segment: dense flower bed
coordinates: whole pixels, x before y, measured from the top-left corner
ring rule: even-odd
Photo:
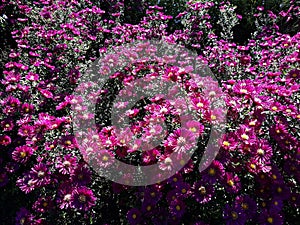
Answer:
[[[300,9],[298,1],[292,1],[277,13],[267,10],[262,6],[255,8],[252,17],[257,29],[245,43],[235,43],[233,30],[245,16],[236,13],[236,7],[229,2],[208,1],[200,0],[187,2],[183,10],[174,17],[167,15],[162,7],[141,1],[136,8],[141,14],[131,24],[127,14],[134,5],[121,1],[101,1],[93,3],[88,0],[68,1],[40,1],[2,1],[1,27],[9,26],[13,43],[2,50],[8,54],[1,58],[2,71],[0,88],[0,164],[1,218],[2,224],[208,224],[294,224],[300,214],[299,209],[300,101],[299,83],[300,33],[282,33],[282,25],[298,20]],[[80,151],[73,129],[73,109],[82,99],[74,94],[81,77],[95,60],[115,47],[138,40],[143,41],[155,39],[173,44],[180,44],[197,53],[197,59],[211,69],[222,90],[227,109],[226,134],[219,139],[220,150],[210,165],[203,172],[198,169],[212,125],[217,125],[223,113],[218,110],[210,110],[210,102],[221,97],[218,90],[210,89],[211,80],[197,80],[189,76],[190,69],[141,61],[113,74],[107,90],[96,94],[104,99],[96,112],[98,132],[91,131],[84,145],[84,151]],[[159,95],[137,105],[126,113],[131,121],[130,127],[117,138],[117,130],[110,122],[110,104],[121,87],[141,77],[154,77],[160,76],[166,81],[179,82],[187,93],[197,117],[185,120],[185,129],[178,118],[179,113],[174,108],[183,106],[180,97],[173,101],[162,101]],[[183,168],[167,180],[151,185],[137,187],[115,183],[100,176],[90,164],[95,163],[102,168],[112,167],[112,157],[128,163],[145,166],[157,163],[162,171],[172,170],[171,152],[176,152],[180,158],[195,140],[195,136],[200,136],[196,150],[189,161],[180,161]],[[132,149],[124,144],[140,133],[145,140],[161,133],[165,138],[161,144],[146,152],[139,151],[137,142]],[[92,118],[96,115],[85,114],[85,108],[77,107],[77,112],[82,113],[83,120]],[[169,128],[166,134],[162,133],[161,121],[165,121]],[[111,56],[106,61],[113,63],[118,60],[118,56]],[[124,173],[122,179],[131,181],[130,173]],[[109,74],[109,67],[102,67],[101,72]],[[81,84],[83,93],[90,83]],[[171,23],[176,24],[173,30],[169,29]],[[14,14],[5,15],[12,10]],[[133,53],[127,57],[135,57]]]

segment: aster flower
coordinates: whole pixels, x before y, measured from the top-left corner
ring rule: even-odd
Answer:
[[[237,196],[235,200],[235,204],[240,206],[242,211],[246,214],[247,219],[249,219],[253,218],[256,214],[257,209],[257,205],[255,201],[249,196],[247,195],[243,195],[245,196]]]
[[[34,105],[28,103],[24,103],[21,107],[21,112],[24,114],[31,114],[34,110]]]
[[[77,147],[77,145],[75,137],[72,135],[65,135],[67,136],[63,136],[61,139],[60,144],[64,147],[68,149],[73,149]]]
[[[141,211],[143,214],[144,215],[149,216],[153,214],[156,207],[155,203],[151,201],[147,200],[149,201],[143,201],[143,202],[142,206]]]
[[[237,130],[236,134],[237,136],[244,144],[249,145],[253,145],[256,141],[256,137],[253,129],[245,125],[241,125],[239,129]]]
[[[160,191],[153,187],[148,187],[150,188],[146,188],[144,192],[144,201],[149,201],[154,203],[155,204],[161,199],[162,195],[162,193]]]
[[[74,184],[81,185],[83,186],[89,184],[91,180],[91,172],[89,168],[83,164],[79,164],[71,174],[71,179]]]
[[[32,223],[34,219],[34,217],[26,208],[22,207],[16,214],[15,223],[17,225],[32,224]]]
[[[4,146],[6,146],[10,144],[11,143],[11,139],[10,136],[6,135],[1,135],[0,138],[0,144]]]
[[[72,207],[73,207],[80,210],[87,211],[93,206],[94,206],[97,199],[89,188],[82,186],[83,187],[78,187],[73,190],[71,196],[71,203]]]
[[[272,199],[271,199],[268,204],[268,208],[270,212],[274,213],[278,213],[282,210],[283,206],[283,200],[277,197],[276,197]]]
[[[289,198],[291,193],[290,189],[283,181],[281,182],[276,182],[271,186],[272,190],[273,196],[283,200],[285,200]]]
[[[260,214],[258,218],[258,224],[261,225],[281,225],[283,224],[283,220],[282,215],[275,212],[271,212],[266,210],[263,210]]]
[[[197,181],[199,182],[195,182],[192,188],[192,196],[195,198],[197,202],[202,203],[206,203],[210,201],[212,196],[214,195],[214,190],[213,186],[202,181]]]
[[[177,172],[176,174],[169,178],[168,177],[167,183],[171,185],[171,186],[176,188],[179,183],[183,182],[183,178],[181,174]]]
[[[77,165],[77,158],[71,155],[72,154],[66,154],[63,159],[59,159],[57,162],[56,166],[55,166],[61,174],[71,174],[73,172]]]
[[[187,127],[187,129],[194,133],[199,135],[203,133],[204,131],[204,127],[200,122],[192,120],[191,120],[187,122],[186,123],[185,127]]]
[[[13,121],[11,118],[7,118],[3,120],[2,120],[0,124],[4,132],[5,131],[10,131],[12,130],[14,126]]]
[[[131,225],[135,225],[139,224],[142,220],[142,215],[141,211],[135,208],[133,208],[127,212],[127,218],[129,222]]]
[[[38,186],[39,187],[44,186],[50,184],[51,180],[50,177],[51,173],[48,168],[46,164],[42,163],[38,163],[31,169],[30,173],[32,177],[34,184]]]
[[[178,182],[176,186],[176,188],[178,191],[178,193],[181,198],[185,198],[189,196],[191,191],[190,189],[191,189],[190,185],[188,183],[184,182]]]
[[[225,172],[225,177],[223,181],[226,191],[230,193],[236,193],[240,191],[241,187],[241,185],[239,177],[236,175],[235,175],[232,173],[227,172],[226,174]]]
[[[226,225],[244,225],[246,222],[246,216],[244,212],[243,212],[239,206],[231,206],[228,204],[226,204],[224,209],[224,213],[223,216],[226,222]]]
[[[268,163],[271,158],[273,154],[273,153],[272,149],[267,140],[261,139],[260,139],[257,146],[254,147],[254,151],[252,151],[254,158],[259,162],[265,164],[263,163]]]
[[[32,147],[26,146],[20,146],[16,148],[12,153],[12,157],[15,161],[23,164],[27,162],[32,154],[33,154],[34,149]]]
[[[72,190],[73,192],[71,183],[66,182],[66,183],[61,184],[58,189],[56,202],[58,203],[60,209],[66,209],[70,207],[71,207],[71,200]]]
[[[38,198],[38,200],[33,204],[33,208],[36,212],[43,213],[47,212],[48,211],[52,208],[53,208],[53,203],[51,197],[47,196],[49,197],[44,197]]]
[[[34,180],[33,176],[29,173],[24,173],[26,174],[23,174],[21,178],[18,178],[16,182],[17,186],[21,189],[21,191],[25,192],[26,194],[31,192],[32,191],[37,187],[34,181]]]
[[[170,147],[177,153],[184,153],[190,150],[196,143],[195,134],[188,130],[184,128],[180,129],[178,129],[173,132],[167,139],[165,143],[165,146],[169,146]]]
[[[168,155],[161,155],[159,158],[158,162],[159,164],[159,168],[163,171],[168,170],[166,171],[170,171],[172,170],[174,166],[173,161]]]
[[[202,172],[202,178],[204,182],[207,182],[212,184],[223,177],[225,172],[224,173],[224,168],[222,164],[219,161],[215,160],[214,160],[208,168]]]
[[[94,165],[100,168],[99,169],[103,168],[107,168],[107,167],[111,166],[114,161],[113,161],[115,157],[112,151],[106,150],[99,150],[98,152],[97,150],[96,161],[97,165]]]
[[[34,126],[28,125],[29,124],[25,124],[21,126],[18,131],[18,135],[22,136],[23,137],[31,137],[34,133]]]
[[[236,93],[242,95],[248,95],[252,94],[255,89],[253,86],[252,81],[248,80],[243,80],[238,82],[234,85],[232,90]]]
[[[186,206],[183,201],[177,199],[173,201],[172,201],[169,207],[171,215],[176,216],[178,218],[182,217],[185,211]]]

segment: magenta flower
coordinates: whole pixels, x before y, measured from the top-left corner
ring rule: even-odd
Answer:
[[[218,180],[220,180],[224,175],[225,174],[223,165],[218,161],[216,160],[214,160],[210,166],[204,171],[202,172],[203,176],[202,178],[204,182],[207,182],[213,184]]]
[[[33,165],[35,166],[31,169],[30,174],[32,177],[34,184],[39,187],[49,185],[51,181],[51,176],[50,178],[51,173],[47,165],[43,163],[39,163],[35,165]]]
[[[242,210],[246,215],[248,219],[253,218],[254,215],[255,217],[257,210],[257,204],[250,196],[246,195],[242,196],[237,196],[235,200],[235,204],[240,206]]]
[[[47,196],[49,197],[42,197],[38,198],[38,200],[33,204],[33,208],[36,212],[43,213],[44,213],[52,209],[53,207],[53,203],[51,197]]]
[[[272,149],[267,140],[261,139],[260,139],[257,146],[255,146],[254,151],[252,151],[254,157],[258,162],[263,163],[268,163],[270,160],[273,154],[273,153]]]
[[[196,200],[197,202],[202,203],[206,203],[210,201],[212,196],[214,195],[214,187],[210,184],[206,183],[202,181],[197,181],[199,182],[195,182],[192,189],[192,195]]]
[[[71,179],[73,183],[79,185],[83,186],[89,184],[91,180],[91,172],[89,168],[83,164],[79,164],[74,170],[71,175]]]
[[[128,211],[127,216],[127,218],[130,224],[132,225],[136,225],[140,223],[142,219],[142,215],[141,211],[135,208],[132,208],[132,209]]]
[[[233,206],[233,207],[226,204],[224,210],[224,212],[223,216],[226,222],[226,225],[244,225],[246,222],[246,216],[244,212],[243,212],[239,206]]]
[[[57,202],[60,209],[66,209],[71,207],[71,201],[72,189],[72,185],[70,183],[66,182],[66,183],[61,184],[58,189],[56,202]]]
[[[73,172],[77,165],[77,158],[71,155],[72,154],[66,154],[63,159],[59,159],[56,165],[56,167],[60,173],[65,174],[69,174],[73,173]]]
[[[183,201],[177,199],[173,201],[172,201],[169,207],[171,215],[172,215],[178,218],[182,217],[185,211],[186,206]]]
[[[12,153],[12,157],[15,161],[23,164],[27,162],[30,158],[30,157],[33,153],[34,151],[33,147],[25,146],[20,146],[16,148]]]
[[[179,153],[184,153],[188,151],[193,147],[195,146],[196,142],[195,138],[195,134],[188,130],[184,128],[180,129],[175,130],[170,136],[169,134],[169,136],[165,143],[165,146],[167,146],[171,147],[174,151],[175,152],[181,154]]]
[[[0,135],[0,144],[4,146],[6,146],[10,144],[11,143],[11,139],[10,136],[6,135],[2,135],[1,137]]]
[[[23,207],[17,212],[15,220],[15,224],[17,225],[32,224],[32,223],[34,219],[34,216],[25,208]]]
[[[226,172],[225,174],[225,178],[223,179],[223,183],[227,192],[232,193],[236,193],[240,191],[241,187],[241,185],[240,180],[238,176],[233,174],[233,173]]]
[[[93,192],[89,188],[82,186],[83,187],[78,187],[73,190],[71,196],[71,203],[72,207],[73,207],[80,210],[87,211],[96,204],[96,202],[97,198],[94,196]]]
[[[16,182],[17,186],[21,189],[21,191],[25,192],[26,194],[29,193],[34,190],[37,186],[34,180],[34,178],[30,173],[27,173],[23,174],[21,178],[18,178]]]
[[[266,210],[263,210],[260,214],[258,218],[258,224],[261,225],[282,225],[283,223],[283,218],[281,214],[275,212],[271,212]]]

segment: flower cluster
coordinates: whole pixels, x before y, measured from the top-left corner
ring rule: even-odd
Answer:
[[[256,31],[250,34],[251,38],[244,43],[234,41],[234,27],[241,22],[243,15],[236,14],[236,7],[230,2],[204,0],[188,1],[175,17],[168,15],[164,7],[151,5],[151,1],[141,1],[136,8],[141,11],[138,17],[131,18],[129,13],[133,6],[122,0],[104,1],[75,0],[69,1],[49,0],[18,1],[4,1],[0,7],[1,17],[10,27],[13,43],[4,50],[6,56],[1,58],[0,93],[0,161],[1,221],[5,224],[168,224],[262,224],[293,224],[299,215],[300,108],[300,68],[300,33],[284,33],[280,23],[292,24],[300,13],[300,6],[292,0],[287,8],[276,13],[261,6],[253,9],[253,20],[256,25]],[[151,45],[137,46],[131,51],[122,50],[122,46],[137,40],[145,41],[155,39],[171,44],[179,44],[197,52],[197,61],[210,68],[218,82],[206,77],[199,79],[190,68],[191,60],[186,54],[168,55],[169,50],[154,63],[149,59],[140,58],[139,52],[143,49],[151,55],[157,50]],[[153,181],[170,174],[168,178],[151,185],[136,187],[130,185],[135,178],[130,171],[120,171],[116,161],[143,167],[158,165],[158,169],[153,173]],[[94,78],[110,75],[110,81],[99,90],[89,93],[88,100],[96,104],[96,113],[90,113],[84,97],[95,83],[80,81],[90,64],[102,55],[106,55]],[[203,155],[213,127],[220,127],[226,118],[226,133],[214,143],[220,146],[219,152],[204,170],[200,170]],[[130,101],[136,86],[146,91],[152,80],[160,77],[162,82],[153,89],[157,90],[170,82],[178,83],[179,89],[172,88],[165,96],[157,91],[154,96],[142,99],[132,105]],[[112,167],[123,184],[116,183],[103,178]],[[227,109],[227,117],[220,106],[210,107],[220,99],[224,99]],[[120,71],[112,72],[124,59],[133,63],[123,66]],[[75,134],[74,127],[90,125],[90,129]],[[117,126],[129,118],[128,126],[124,129]],[[111,125],[111,115],[119,124]],[[161,141],[154,146],[150,142],[157,139]],[[180,66],[174,65],[174,57],[179,61]],[[96,121],[96,128],[92,129],[91,121]],[[194,116],[185,115],[186,111],[192,111]],[[116,94],[120,96],[119,101],[114,102]],[[76,110],[77,121],[71,109]],[[192,157],[186,158],[193,148]],[[220,89],[215,88],[215,83],[219,83]],[[148,81],[139,83],[139,78]],[[171,29],[172,22],[178,24]],[[181,97],[182,90],[186,98]]]

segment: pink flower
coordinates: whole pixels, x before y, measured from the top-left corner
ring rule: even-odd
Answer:
[[[12,158],[16,161],[24,164],[25,163],[29,160],[30,156],[32,155],[34,151],[33,147],[25,146],[22,146],[18,147],[14,150],[12,154]]]

